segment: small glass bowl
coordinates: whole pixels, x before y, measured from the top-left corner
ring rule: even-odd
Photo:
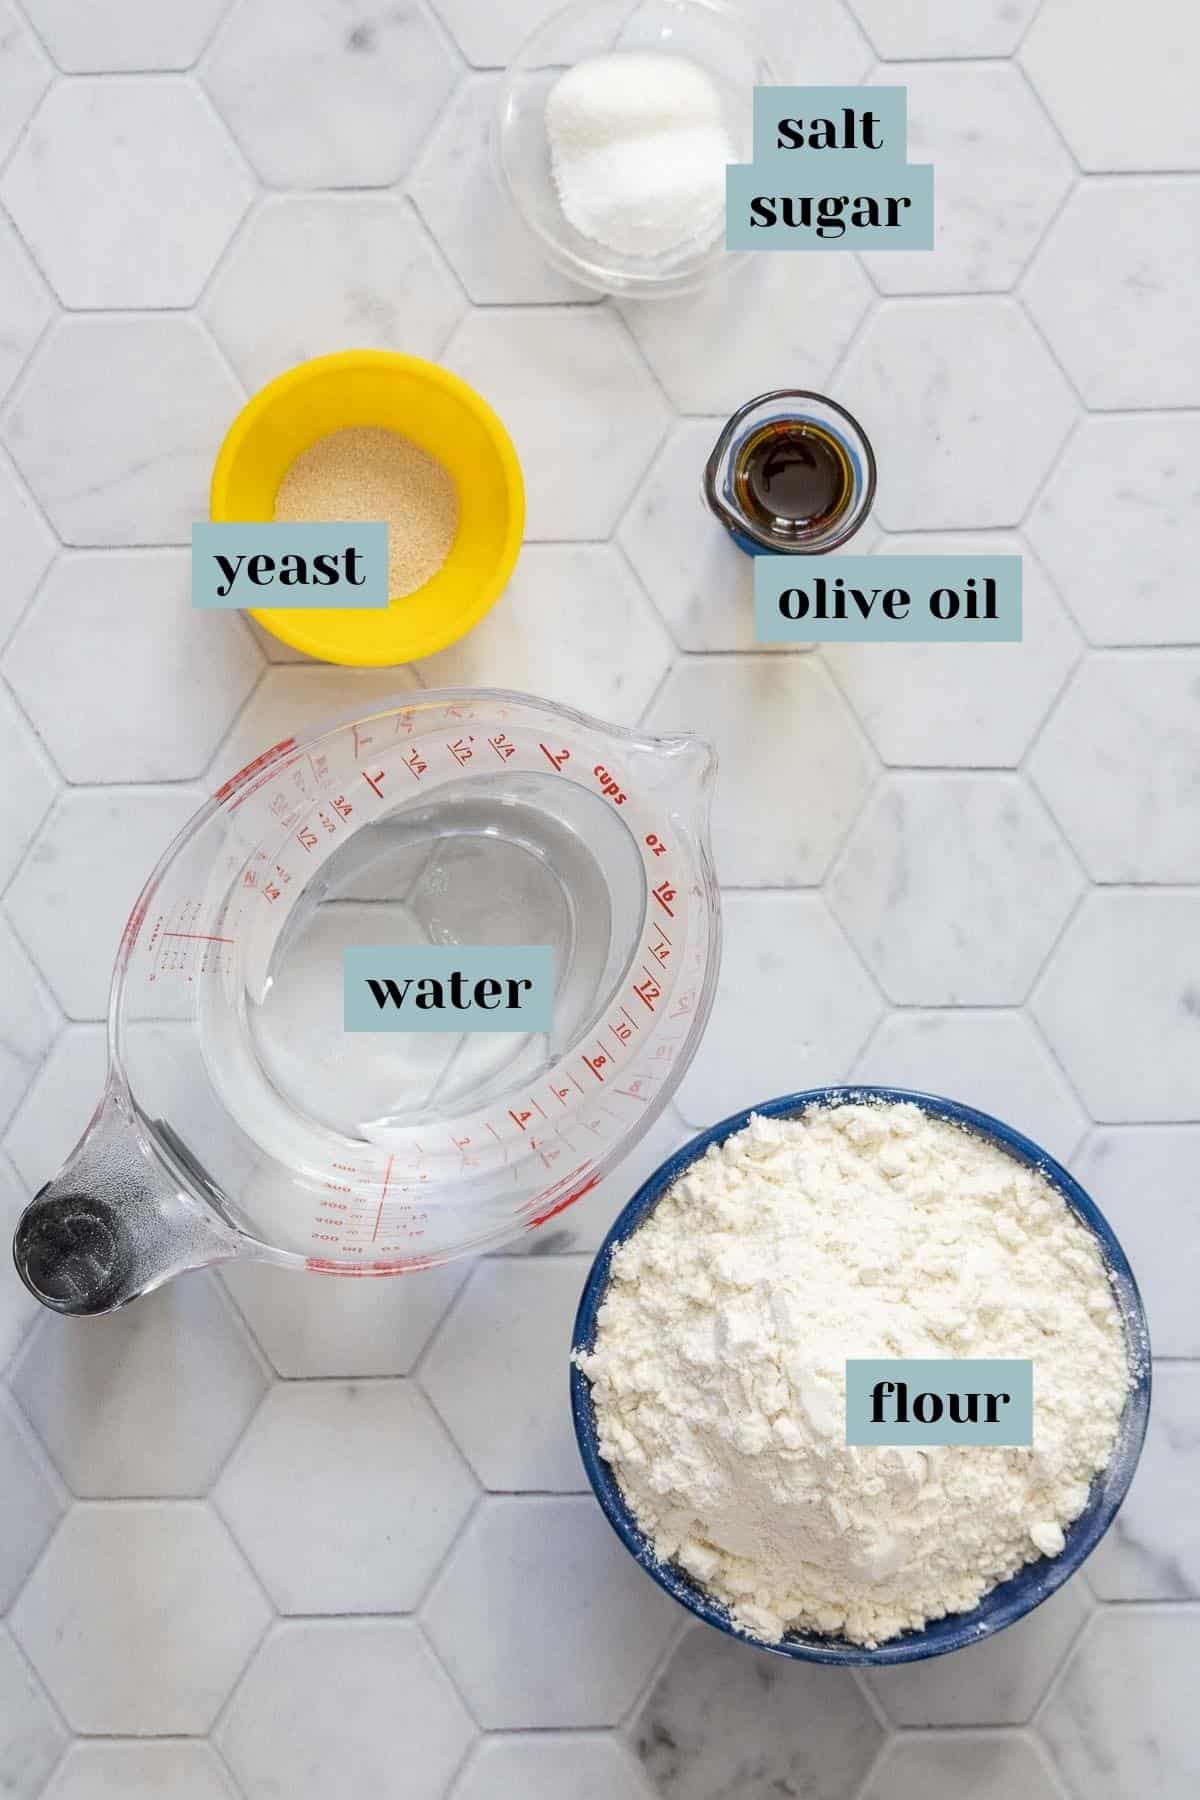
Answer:
[[[722,0],[575,0],[541,24],[516,53],[499,92],[494,141],[501,182],[552,265],[584,286],[603,292],[630,297],[670,296],[695,289],[737,259],[725,249],[723,235],[689,242],[653,258],[615,252],[578,232],[564,216],[553,179],[545,119],[546,95],[561,74],[578,61],[614,51],[656,51],[682,56],[703,68],[719,91],[735,162],[752,160],[754,87],[774,81],[739,12]]]
[[[873,449],[861,425],[847,410],[825,396],[810,391],[781,389],[756,397],[739,408],[723,427],[706,464],[703,487],[706,503],[744,552],[754,555],[764,553],[805,555],[829,553],[848,542],[865,523],[873,503],[876,485],[876,464]],[[770,425],[790,425],[802,428],[809,423],[835,439],[843,453],[851,474],[850,489],[845,505],[821,526],[799,530],[777,520],[778,530],[761,525],[739,501],[736,478],[742,451]]]

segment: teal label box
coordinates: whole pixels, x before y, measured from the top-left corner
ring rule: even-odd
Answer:
[[[903,556],[893,555],[759,555],[754,558],[755,633],[759,643],[816,642],[975,643],[1010,643],[1022,640],[1022,557],[1016,555]]]
[[[846,1363],[846,1443],[850,1446],[895,1445],[914,1447],[945,1445],[1030,1447],[1033,1441],[1033,1361],[1026,1359],[946,1359],[848,1359]]]
[[[549,946],[439,946],[411,945],[354,947],[344,950],[344,1029],[348,1032],[550,1032],[554,993],[554,958]]]
[[[203,609],[383,609],[389,605],[388,528],[385,522],[356,523],[198,522],[192,526],[192,605]]]

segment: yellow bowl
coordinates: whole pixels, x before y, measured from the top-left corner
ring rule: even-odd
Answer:
[[[524,488],[517,456],[504,426],[484,400],[456,375],[423,359],[386,351],[354,350],[305,361],[261,389],[238,414],[220,447],[211,481],[210,516],[215,521],[272,520],[277,489],[294,460],[321,437],[347,427],[379,426],[398,432],[441,462],[456,482],[460,523],[446,563],[423,587],[381,609],[252,609],[251,616],[283,642],[314,657],[348,665],[388,665],[426,657],[456,641],[475,625],[503,591],[519,554],[524,522]]]

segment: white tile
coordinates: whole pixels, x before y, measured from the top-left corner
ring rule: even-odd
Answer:
[[[1069,199],[1035,257],[1021,290],[1029,307],[1088,406],[1097,409],[1200,405],[1200,361],[1195,354],[1194,286],[1200,259],[1200,179],[1159,177],[1140,180],[1095,180],[1082,183]]]
[[[547,262],[535,236],[524,223],[498,178],[492,142],[493,117],[500,81],[493,75],[464,81],[443,111],[408,185],[425,223],[476,305],[592,300],[598,297],[557,271]],[[491,17],[497,9],[493,4],[484,16]]]
[[[4,323],[0,335],[0,397],[10,388],[32,349],[53,315],[54,306],[45,285],[7,218],[0,215],[0,318]],[[0,70],[3,65],[0,47]]]
[[[48,810],[55,795],[57,784],[48,759],[27,722],[13,703],[6,688],[0,682],[0,761],[5,777],[0,793],[0,888],[12,877]]]
[[[42,1063],[6,1134],[5,1147],[30,1196],[57,1172],[83,1132],[98,1104],[107,1071],[106,1027],[98,1025],[68,1027],[57,1038],[46,1060]]]
[[[1200,167],[1200,120],[1195,103],[1194,72],[1200,57],[1200,18],[1192,6],[1180,6],[1173,0],[1147,0],[1135,10],[1118,7],[1095,8],[1088,0],[1046,0],[1021,48],[1021,60],[1085,170],[1179,169]],[[1151,105],[1130,106],[1131,94],[1153,94]]]
[[[573,1322],[590,1263],[587,1257],[489,1258],[476,1265],[464,1294],[434,1342],[421,1370],[421,1384],[485,1488],[501,1491],[543,1490],[558,1492],[583,1491],[587,1485],[565,1396]]]
[[[871,48],[845,0],[807,0],[802,29],[798,31],[794,0],[751,0],[749,11],[754,22],[759,43],[777,82],[804,83],[813,80],[818,69],[822,84],[853,85],[865,78],[873,60]]]
[[[203,1496],[265,1392],[266,1381],[243,1329],[212,1275],[195,1273],[176,1280],[131,1306],[102,1319],[73,1319],[47,1315],[25,1345],[9,1377],[16,1397],[72,1492],[85,1497]]]
[[[0,2],[0,162],[8,155],[49,83],[52,75],[51,65],[25,19],[11,0]]]
[[[1095,1131],[1076,1160],[1075,1173],[1111,1223],[1133,1266],[1150,1317],[1153,1348],[1159,1356],[1200,1358],[1200,1313],[1194,1299],[1200,1288],[1200,1200],[1197,1195],[1195,1170],[1200,1167],[1200,1125],[1186,1126],[1135,1126]]]
[[[403,1375],[409,1373],[468,1273],[460,1262],[393,1278],[352,1279],[311,1274],[243,1259],[225,1266],[220,1273],[269,1362],[282,1377]]]
[[[72,308],[185,306],[194,303],[253,194],[249,173],[226,131],[194,81],[170,76],[151,82],[135,77],[84,77],[57,85],[46,99],[0,180],[0,196],[62,302]]]
[[[953,534],[888,537],[876,553],[907,556],[1011,554],[1022,555],[1022,640],[1015,644],[829,644],[821,653],[885,762],[894,766],[1012,767],[1019,762],[1080,653],[1079,636],[1044,571],[1016,536]]]
[[[459,1699],[414,1625],[392,1620],[284,1623],[274,1631],[255,1659],[222,1726],[218,1742],[249,1800],[332,1800],[332,1796],[403,1794],[405,1800],[440,1800],[473,1739],[472,1725]]]
[[[207,492],[213,458],[243,399],[206,332],[193,318],[143,316],[102,318],[72,317],[60,323],[42,340],[2,426],[7,447],[66,543],[108,545],[190,543],[191,524],[208,516]]]
[[[880,55],[889,58],[951,58],[1004,56],[1015,48],[1036,11],[1040,0],[971,0],[969,7],[960,0],[848,0]]]
[[[213,758],[210,779],[214,786],[222,784],[257,755],[288,738],[307,736],[327,725],[377,710],[394,697],[399,705],[420,687],[414,674],[406,667],[362,670],[330,665],[308,663],[270,667]]]
[[[1200,1783],[1200,1738],[1195,1729],[1194,1655],[1200,1612],[1190,1607],[1124,1607],[1106,1609],[1091,1623],[1039,1721],[1039,1730],[1048,1740],[1072,1794],[1096,1800],[1124,1800],[1128,1796],[1150,1792],[1164,1800],[1187,1800]]]
[[[74,1731],[153,1736],[206,1733],[269,1620],[269,1610],[242,1557],[208,1507],[200,1503],[76,1503],[13,1608],[10,1626]]]
[[[0,915],[0,993],[4,994],[3,1022],[0,1026],[0,1129],[9,1122],[51,1046],[59,1020],[44,985],[5,920]]]
[[[1167,1122],[1200,1118],[1200,894],[1102,891],[1089,894],[1064,936],[1032,998],[1035,1015],[1095,1120],[1103,1122]]]
[[[871,300],[871,287],[854,256],[766,254],[746,257],[697,293],[673,298],[621,302],[620,311],[674,405],[685,413],[729,413],[755,394],[781,387],[822,389],[864,315]]]
[[[667,408],[613,314],[601,308],[498,310],[472,313],[454,335],[445,358],[449,367],[473,385],[496,410],[513,438],[526,486],[526,535],[533,539],[603,538],[610,532],[633,493],[668,425]]]
[[[453,85],[456,72],[451,54],[415,0],[364,0],[352,10],[337,0],[313,0],[301,7],[288,0],[244,0],[232,10],[205,61],[203,75],[213,99],[260,176],[268,185],[322,188],[387,186],[402,176]]]
[[[61,1516],[61,1501],[18,1421],[18,1413],[7,1395],[0,1392],[0,1611],[8,1610]]]
[[[5,1794],[15,1800],[36,1800],[64,1747],[65,1738],[46,1699],[16,1649],[7,1630],[0,1626],[0,1780]]]
[[[775,1097],[843,1079],[882,1011],[879,994],[818,895],[734,895],[724,897],[724,951],[716,1001],[705,1039],[675,1098],[680,1113],[696,1129],[705,1128],[737,1110]]]
[[[1084,661],[1039,740],[1030,763],[1032,777],[1096,882],[1200,882],[1200,651],[1176,652],[1094,652]]]
[[[0,456],[0,540],[5,544],[5,583],[0,599],[0,649],[4,645],[26,608],[54,553],[54,540],[40,513],[7,458]]]
[[[40,1316],[42,1310],[18,1278],[10,1255],[4,1254],[0,1256],[0,1371],[8,1365],[36,1316]],[[31,1193],[20,1180],[7,1156],[0,1154],[0,1245],[7,1244]]]
[[[416,665],[426,687],[488,686],[529,691],[622,725],[635,726],[665,673],[673,653],[669,637],[628,564],[612,545],[531,545],[526,548],[507,589],[480,624],[456,644]]]
[[[810,657],[750,657],[734,659],[701,658],[677,664],[645,718],[655,732],[691,731],[707,739],[716,749],[718,769],[713,814],[714,856],[719,880],[731,886],[793,886],[820,881],[863,803],[874,768],[868,747],[826,670]],[[804,802],[797,805],[797,782],[803,782]]]
[[[1026,783],[1011,775],[893,775],[873,794],[828,885],[829,904],[875,973],[889,1000],[902,1005],[1008,1005],[1023,1001],[1078,896],[1083,879],[1044,807]]]
[[[1021,1724],[1031,1717],[1090,1613],[1085,1583],[1073,1580],[1023,1619],[979,1643],[942,1658],[870,1671],[864,1679],[891,1722],[900,1726],[971,1726]]]
[[[479,1508],[438,1580],[424,1610],[423,1623],[445,1665],[484,1729],[597,1726],[616,1723],[630,1706],[669,1642],[679,1617],[675,1604],[644,1575],[616,1538],[591,1496],[553,1499],[489,1498]]]
[[[205,1743],[180,1741],[134,1742],[74,1742],[44,1792],[44,1800],[161,1800],[169,1794],[171,1800],[236,1800],[234,1789],[217,1756]]]
[[[588,1735],[558,1732],[544,1736],[526,1735],[488,1738],[481,1744],[453,1791],[453,1800],[650,1800],[650,1791],[622,1742],[610,1735]]]
[[[204,318],[249,389],[256,388],[291,366],[316,355],[363,347],[393,350],[430,359],[438,359],[465,305],[453,280],[430,247],[408,204],[396,194],[276,195],[264,200],[246,225],[205,299]],[[280,294],[303,296],[299,303],[281,312]]]
[[[789,1793],[819,1800],[851,1800],[878,1748],[883,1734],[849,1671],[789,1664],[705,1627],[691,1627],[656,1682],[632,1726],[632,1740],[656,1792],[665,1800],[706,1800],[718,1794],[738,1795],[738,1800],[770,1800]]]
[[[1087,1116],[1035,1028],[1022,1011],[956,1009],[944,1011],[904,1010],[890,1014],[854,1066],[854,1079],[944,1095],[986,1111],[1022,1132],[1060,1161],[1069,1161],[1087,1126]]]
[[[1062,1800],[1062,1792],[1044,1751],[1033,1740],[1011,1734],[974,1732],[949,1736],[932,1733],[910,1734],[891,1742],[863,1790],[861,1800],[931,1800],[932,1796],[970,1794],[972,1800],[1012,1800],[1018,1793],[1025,1800]]]
[[[1112,1526],[1088,1564],[1088,1582],[1103,1600],[1182,1600],[1200,1597],[1200,1366],[1164,1364],[1154,1368],[1152,1409],[1146,1442],[1133,1484]]]
[[[1087,637],[1094,643],[1108,645],[1200,642],[1200,614],[1193,597],[1190,574],[1200,559],[1200,494],[1192,477],[1200,461],[1200,415],[1181,412],[1155,416],[1089,417],[1071,440],[1026,523],[1030,537]]]
[[[396,1381],[324,1382],[280,1385],[271,1390],[214,1491],[214,1498],[279,1610],[288,1613],[406,1611],[414,1608],[472,1505],[476,1489],[459,1455],[414,1384]],[[290,1495],[281,1514],[280,1493]]]
[[[66,1014],[73,1019],[99,1019],[106,1015],[111,971],[124,925],[143,883],[164,850],[202,802],[200,794],[185,788],[154,790],[72,790],[63,797],[48,817],[7,894],[6,905],[13,924]]]
[[[908,98],[907,162],[933,164],[936,172],[935,231],[933,252],[879,252],[863,257],[871,277],[884,293],[951,293],[1006,290],[1014,283],[1075,176],[1071,159],[1016,67],[1002,63],[963,66],[948,62],[935,64],[886,64],[875,71],[873,83],[906,87]]]
[[[464,56],[473,66],[503,68],[529,35],[548,16],[544,0],[488,0],[487,6],[480,6],[476,0],[433,0],[434,9],[453,36]]]
[[[203,774],[217,743],[258,679],[264,662],[237,613],[192,608],[190,556],[182,551],[88,552],[59,558],[3,657],[3,672],[67,780],[79,783],[185,779]],[[95,676],[120,644],[122,704],[114,708],[111,693]]]
[[[886,530],[975,529],[1018,524],[1073,422],[1074,402],[1062,374],[1014,301],[997,298],[889,300],[874,314],[851,350],[838,380],[838,398],[862,421],[880,462],[875,517]]]

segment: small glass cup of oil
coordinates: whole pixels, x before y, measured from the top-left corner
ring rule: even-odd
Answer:
[[[742,549],[750,553],[813,554],[831,551],[849,540],[867,519],[874,498],[876,471],[873,449],[860,425],[846,410],[824,396],[804,390],[777,390],[750,400],[735,412],[721,432],[706,466],[704,485],[706,502]]]

